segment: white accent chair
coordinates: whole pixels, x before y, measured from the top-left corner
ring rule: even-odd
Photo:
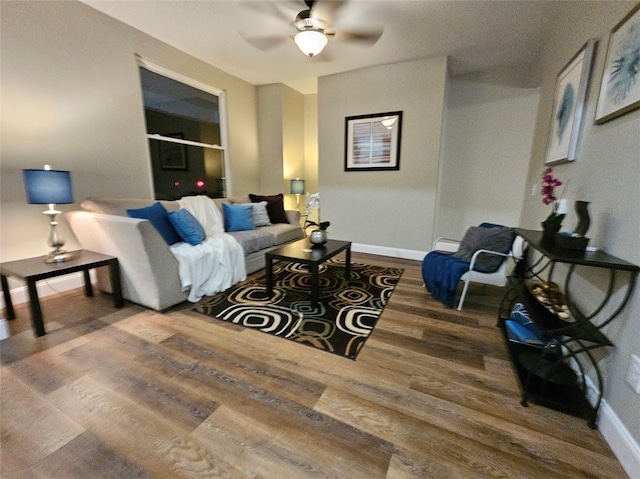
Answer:
[[[457,310],[461,312],[469,285],[471,282],[502,287],[506,286],[508,276],[510,275],[517,261],[523,257],[526,246],[525,240],[521,236],[516,235],[510,250],[507,254],[484,249],[477,250],[472,256],[468,270],[460,279],[465,282],[463,288],[458,305]],[[475,263],[477,258],[482,253],[492,254],[505,257],[505,261],[503,261],[498,270],[492,273],[484,273],[474,270]],[[432,251],[451,252],[456,252],[460,246],[461,240],[457,240],[440,237],[434,243]]]

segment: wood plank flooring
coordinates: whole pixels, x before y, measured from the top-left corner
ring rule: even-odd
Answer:
[[[406,269],[375,329],[356,361],[222,322],[188,311],[188,303],[163,314],[129,303],[117,311],[106,294],[86,299],[79,289],[42,300],[47,336],[34,338],[26,305],[17,305],[18,319],[11,322],[12,337],[0,342],[1,478],[85,478],[347,478],[351,479],[498,478],[627,478],[598,431],[588,428],[586,421],[534,405],[520,407],[520,393],[495,319],[503,290],[472,285],[463,313],[443,307],[423,289],[419,262],[354,253],[352,261]]]

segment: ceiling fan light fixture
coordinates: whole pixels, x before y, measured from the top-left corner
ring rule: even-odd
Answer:
[[[294,41],[302,53],[310,57],[320,54],[328,42],[328,39],[322,30],[310,29],[306,29],[298,32],[294,37]]]

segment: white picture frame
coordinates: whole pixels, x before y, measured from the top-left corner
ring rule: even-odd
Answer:
[[[584,109],[589,80],[596,41],[592,39],[587,41],[557,76],[555,92],[546,153],[545,164],[550,165],[575,160],[582,127]]]
[[[630,111],[640,107],[640,73],[637,64],[633,64],[637,59],[637,52],[640,47],[640,4],[638,4],[611,30],[596,112],[595,123],[600,124],[622,115]]]

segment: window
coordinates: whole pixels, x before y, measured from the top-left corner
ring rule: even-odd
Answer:
[[[205,194],[211,197],[226,197],[226,128],[224,124],[224,93],[138,58],[148,141],[155,198],[173,200],[187,195]]]

